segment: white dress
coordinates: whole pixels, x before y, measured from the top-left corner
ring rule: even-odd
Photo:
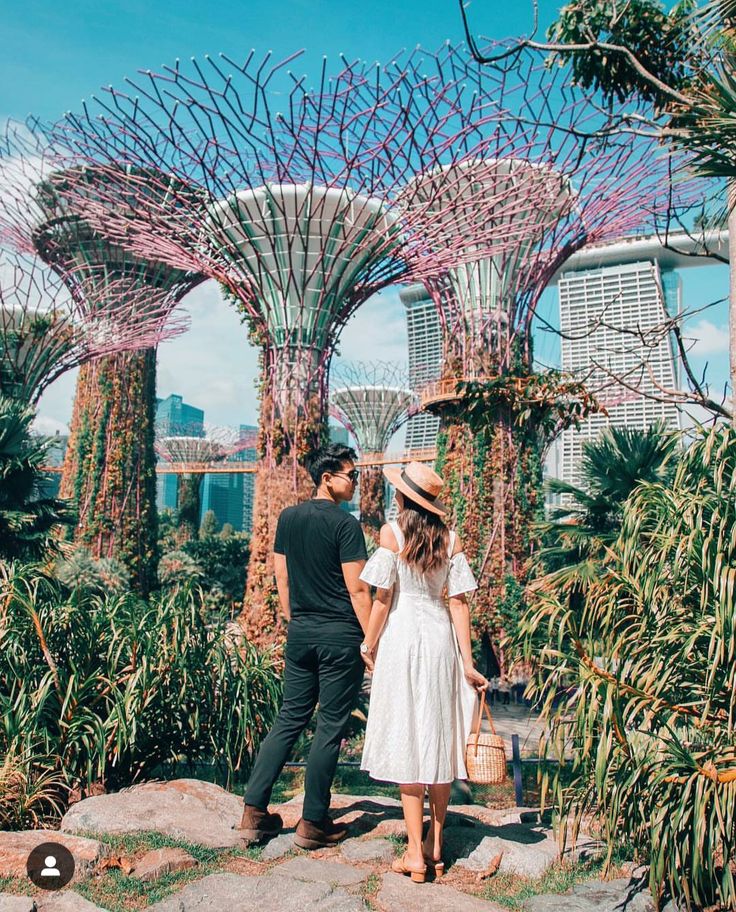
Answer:
[[[477,585],[463,552],[451,556],[456,537],[451,531],[448,559],[444,565],[428,574],[415,573],[398,554],[386,548],[378,548],[364,568],[360,578],[374,586],[387,589],[395,584],[391,608],[379,642],[371,686],[370,702],[361,767],[374,779],[399,783],[439,784],[468,777],[463,756],[477,700],[476,691],[464,678],[462,660],[450,613],[442,594],[447,586],[448,597],[475,590]],[[400,551],[404,544],[404,537],[397,523],[391,522]]]

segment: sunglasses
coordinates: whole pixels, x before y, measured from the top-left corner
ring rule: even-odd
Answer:
[[[359,477],[359,471],[356,469],[354,469],[349,472],[334,472],[330,474],[337,475],[347,477],[350,481],[354,483],[358,481]]]

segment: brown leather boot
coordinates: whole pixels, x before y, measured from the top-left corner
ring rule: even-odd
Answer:
[[[295,845],[301,848],[310,850],[328,847],[336,844],[348,834],[348,826],[335,824],[327,815],[321,824],[316,824],[303,818],[300,819],[297,825],[294,840]]]
[[[240,838],[248,845],[255,844],[278,835],[283,826],[282,817],[278,814],[265,811],[250,805],[245,805],[239,829]]]

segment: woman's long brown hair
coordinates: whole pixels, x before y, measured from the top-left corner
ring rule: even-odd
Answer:
[[[408,565],[422,573],[430,572],[438,568],[447,560],[450,536],[447,526],[439,515],[427,510],[402,493],[404,507],[398,516],[397,521],[406,541],[400,555]]]

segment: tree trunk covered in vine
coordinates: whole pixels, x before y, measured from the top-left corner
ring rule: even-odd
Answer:
[[[259,449],[261,453],[256,476],[251,543],[243,610],[240,621],[251,641],[263,647],[284,641],[285,624],[280,611],[273,567],[273,547],[278,517],[283,509],[310,498],[314,485],[304,465],[307,455],[325,442],[327,423],[326,410],[322,395],[315,393],[303,406],[289,405],[280,407],[269,393],[262,397],[259,421]],[[264,388],[268,390],[269,376],[264,376]]]
[[[495,644],[520,613],[519,596],[527,577],[528,561],[533,545],[533,524],[542,518],[541,463],[536,443],[528,441],[514,425],[510,416],[503,416],[493,428],[485,432],[472,431],[460,420],[453,418],[442,421],[438,442],[437,469],[447,482],[447,494],[443,497],[452,507],[452,522],[463,542],[465,551],[480,587],[470,598],[472,624],[477,638],[487,632]]]
[[[360,477],[360,516],[363,529],[377,544],[379,540],[380,528],[385,522],[385,490],[383,474],[380,466],[368,466],[361,469]]]
[[[88,548],[94,557],[116,557],[129,569],[133,586],[144,595],[157,586],[157,563],[158,559],[154,435],[156,366],[156,349],[149,349],[139,352],[114,354],[83,366],[78,377],[69,442],[62,471],[60,495],[70,501],[79,515],[73,535],[75,542]]]

